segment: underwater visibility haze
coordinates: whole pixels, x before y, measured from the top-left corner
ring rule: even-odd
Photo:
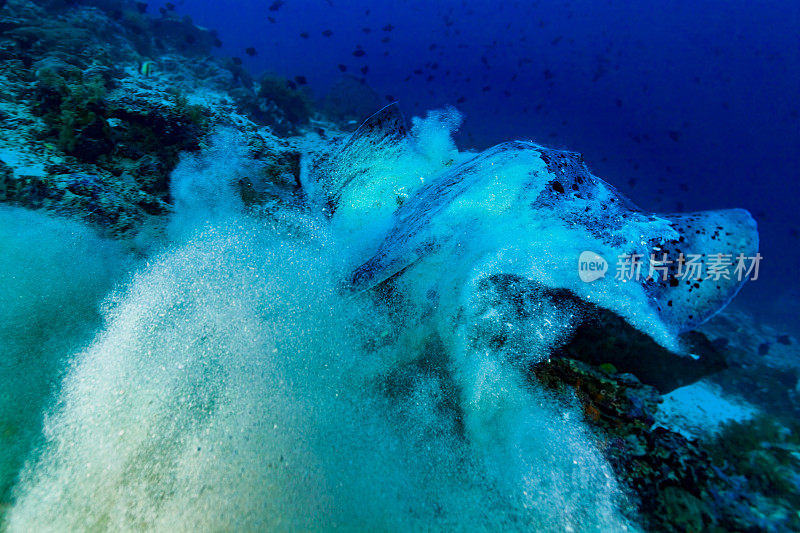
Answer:
[[[146,2],[127,0],[0,0],[0,531],[418,531],[795,531],[800,529],[800,361],[798,355],[797,213],[800,70],[800,8],[788,3],[548,2],[269,0]]]

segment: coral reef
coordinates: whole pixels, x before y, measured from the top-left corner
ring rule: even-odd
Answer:
[[[251,137],[258,156],[271,162],[268,172],[285,187],[288,175],[294,188],[299,171],[299,155],[289,142],[272,134],[298,133],[297,126],[308,122],[312,109],[309,97],[274,78],[264,78],[259,90],[241,87],[241,73],[224,60],[210,57],[210,51],[218,42],[215,32],[194,26],[189,19],[176,19],[170,12],[159,18],[144,17],[132,2],[106,1],[98,2],[12,2],[0,12],[0,112],[12,131],[0,143],[3,171],[0,175],[0,193],[4,202],[79,216],[114,236],[131,236],[144,225],[161,223],[158,217],[170,211],[169,176],[181,153],[199,149],[214,126],[234,127]],[[268,104],[268,111],[240,115],[236,90]]]

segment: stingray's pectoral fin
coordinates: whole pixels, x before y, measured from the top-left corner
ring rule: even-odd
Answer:
[[[404,119],[397,104],[393,103],[383,108],[365,120],[338,151],[332,154],[315,169],[315,181],[319,182],[325,197],[325,202],[332,213],[336,211],[340,198],[347,187],[358,183],[358,178],[365,175],[383,161],[394,159],[401,150],[407,137],[407,130]]]
[[[367,118],[351,136],[342,149],[340,155],[348,156],[351,151],[362,149],[359,145],[366,144],[372,149],[387,144],[394,144],[404,139],[407,134],[405,121],[397,103],[391,103]]]
[[[678,238],[654,247],[653,280],[647,284],[657,303],[663,320],[678,332],[691,330],[705,321],[725,307],[747,281],[755,276],[761,259],[758,253],[758,235],[756,223],[748,211],[741,209],[730,209],[680,214],[658,215],[668,221],[679,234]]]

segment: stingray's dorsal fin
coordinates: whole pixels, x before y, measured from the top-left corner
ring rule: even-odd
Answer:
[[[729,303],[752,274],[736,271],[737,257],[741,254],[748,268],[752,261],[757,261],[759,241],[756,224],[749,212],[741,208],[700,212],[662,215],[679,234],[679,238],[662,244],[656,255],[665,254],[670,262],[667,281],[660,280],[655,283],[653,293],[661,315],[664,321],[680,332],[693,329],[710,318]],[[687,264],[690,258],[703,261],[700,279],[695,276],[686,276],[690,268]],[[725,270],[725,275],[717,276],[709,273],[709,265],[715,262],[720,265],[720,260],[732,263]],[[681,266],[679,259],[685,260]]]

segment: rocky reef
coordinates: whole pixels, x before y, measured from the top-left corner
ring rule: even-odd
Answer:
[[[200,150],[209,132],[221,126],[236,128],[251,139],[254,156],[269,159],[268,172],[277,183],[294,188],[299,171],[297,152],[290,141],[275,134],[297,133],[297,125],[308,124],[312,105],[306,94],[289,88],[286,80],[272,76],[254,84],[241,67],[230,60],[210,56],[218,40],[215,33],[167,12],[160,18],[145,17],[133,2],[31,2],[11,0],[0,11],[0,111],[5,131],[0,143],[0,201],[77,216],[118,237],[131,236],[144,225],[155,224],[170,210],[169,176],[182,153]]]
[[[215,131],[230,127],[246,139],[251,158],[263,163],[238,183],[245,205],[302,201],[300,154],[318,139],[343,139],[346,131],[381,103],[375,92],[355,78],[344,78],[318,106],[309,93],[275,74],[251,75],[234,59],[213,55],[219,41],[217,34],[167,10],[156,18],[143,14],[136,2],[120,0],[1,0],[0,6],[0,202],[78,219],[135,248],[138,234],[162,232],[174,204],[169,177],[183,155],[204,149]],[[726,312],[686,338],[701,358],[681,362],[614,316],[598,312],[594,324],[582,328],[557,357],[530,369],[530,378],[565,398],[577,398],[600,446],[630,495],[629,515],[650,531],[788,531],[800,529],[800,456],[797,339],[757,324],[742,312]],[[699,433],[659,420],[664,396],[699,379],[753,406],[754,417],[729,421]]]

